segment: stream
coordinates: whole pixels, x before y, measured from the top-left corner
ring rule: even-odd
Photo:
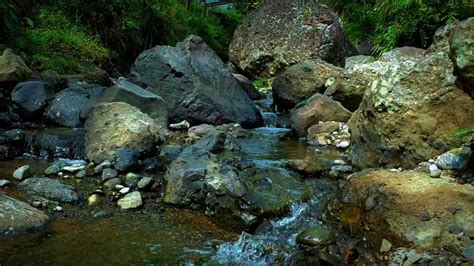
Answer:
[[[295,237],[303,228],[313,225],[321,224],[320,217],[327,201],[335,192],[335,182],[323,179],[308,179],[303,181],[314,190],[313,196],[309,201],[293,204],[289,213],[285,216],[265,221],[253,232],[241,232],[223,227],[201,212],[171,207],[161,203],[157,196],[145,196],[144,207],[137,211],[121,211],[111,204],[89,207],[85,201],[77,205],[62,205],[64,212],[51,212],[51,221],[47,230],[39,233],[2,239],[0,247],[0,264],[45,265],[67,264],[73,262],[78,265],[132,265],[195,264],[267,264],[284,262],[299,252]],[[323,157],[329,160],[344,159],[344,155],[338,151],[329,149],[321,151],[291,137],[289,129],[269,127],[252,129],[252,137],[243,140],[239,151],[226,151],[219,155],[225,158],[237,157],[254,161],[260,167],[280,167],[290,160]],[[45,160],[18,160],[0,162],[0,177],[18,183],[10,177],[14,170],[25,164],[31,165],[34,175],[42,176],[45,168],[50,164]],[[87,178],[81,179],[63,178],[62,182],[74,185],[79,192],[82,199],[87,199],[87,191],[93,191],[100,186],[95,179]],[[68,136],[81,134],[74,130],[69,131],[54,129],[47,129],[31,134],[34,135],[53,133],[67,140]],[[28,202],[29,197],[14,186],[1,189],[8,195]],[[274,125],[274,117],[270,116],[269,126]],[[60,153],[67,154],[68,150],[56,149]],[[46,158],[53,155],[43,154]]]

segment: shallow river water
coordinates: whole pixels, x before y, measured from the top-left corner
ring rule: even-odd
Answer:
[[[306,203],[295,204],[287,216],[267,221],[266,226],[254,235],[222,227],[202,213],[163,205],[156,197],[144,198],[144,206],[141,210],[121,211],[111,204],[103,204],[98,207],[90,207],[84,202],[78,205],[62,204],[64,211],[50,214],[51,221],[47,230],[39,234],[3,239],[0,245],[0,265],[56,265],[60,264],[91,265],[160,265],[191,264],[268,263],[279,261],[297,251],[295,241],[296,234],[301,227],[319,223],[316,217],[321,213],[326,194],[331,191],[329,184],[315,180],[306,182],[318,190],[312,200]],[[337,152],[328,152],[320,155],[311,147],[301,142],[285,138],[286,129],[262,128],[254,130],[254,137],[243,142],[242,148],[239,152],[225,153],[220,156],[236,156],[257,161],[263,164],[279,164],[290,159],[309,159],[315,156],[325,156],[329,159],[341,158]],[[4,178],[16,183],[10,178],[13,171],[21,165],[28,164],[33,167],[33,171],[40,176],[49,163],[45,161],[17,161],[0,162],[0,179]],[[85,180],[66,179],[62,181],[75,185],[79,191],[92,191],[98,187],[97,180]],[[23,200],[27,199],[26,195],[18,192],[15,185],[2,191],[7,194]],[[82,197],[88,197],[86,192]]]

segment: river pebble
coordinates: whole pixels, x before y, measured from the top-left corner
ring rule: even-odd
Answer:
[[[32,173],[29,165],[25,165],[21,167],[14,171],[13,176],[16,179],[21,181],[32,176]]]

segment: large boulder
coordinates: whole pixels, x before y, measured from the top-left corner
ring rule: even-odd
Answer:
[[[146,114],[156,122],[158,126],[165,128],[168,126],[168,111],[166,103],[161,97],[130,82],[123,78],[119,78],[114,86],[102,91],[102,93],[93,98],[94,103],[107,102],[124,102],[136,107]]]
[[[250,99],[254,100],[258,100],[264,98],[264,96],[258,91],[250,80],[246,77],[240,74],[233,74],[234,78],[238,81],[239,84],[245,92],[249,97]]]
[[[291,111],[290,122],[293,129],[297,131],[299,135],[307,135],[307,129],[319,122],[333,121],[340,122],[347,122],[351,117],[352,113],[341,105],[340,103],[331,99],[330,97],[316,93],[309,99],[300,103]]]
[[[278,106],[278,110],[288,110],[294,107],[298,103],[307,99],[316,93],[324,93],[332,96],[335,100],[339,101],[347,108],[353,112],[357,109],[362,99],[364,92],[370,85],[370,79],[359,73],[355,74],[321,60],[306,60],[293,66],[288,69],[275,79],[272,85],[274,103]]]
[[[48,216],[41,211],[33,207],[28,204],[23,202],[7,196],[0,192],[0,235],[14,235],[23,233],[30,232],[43,228],[49,220]]]
[[[468,186],[461,186],[446,176],[439,178],[430,178],[429,174],[414,171],[400,172],[395,172],[387,170],[368,170],[348,176],[348,181],[343,188],[342,198],[338,204],[330,204],[328,210],[338,217],[338,221],[349,230],[360,233],[367,233],[366,237],[375,247],[380,246],[382,239],[386,239],[396,246],[408,246],[416,248],[433,249],[445,249],[457,254],[465,248],[460,233],[471,236],[474,228],[474,190]]]
[[[26,119],[31,116],[41,115],[43,110],[47,105],[49,101],[54,97],[54,88],[50,84],[40,81],[28,81],[17,84],[11,94],[11,99],[18,109],[20,113],[24,115]]]
[[[211,124],[238,123],[245,127],[256,127],[262,125],[263,120],[255,105],[244,92],[227,67],[211,48],[198,36],[190,36],[174,47],[164,46],[157,46],[140,54],[131,70],[132,80],[138,84],[148,86],[146,89],[164,98],[168,106],[169,116],[172,122],[179,122],[186,120],[193,125],[206,123]]]
[[[22,81],[28,79],[32,75],[32,71],[27,67],[24,61],[21,57],[17,55],[10,49],[6,49],[0,57],[0,82],[17,82]]]
[[[66,90],[57,94],[51,103],[47,110],[46,114],[47,118],[59,125],[74,128],[82,126],[92,106],[87,94],[79,93],[76,91],[70,90]]]
[[[262,3],[260,8],[249,13],[240,26],[236,29],[229,53],[230,59],[239,69],[254,77],[265,76],[274,76],[282,72],[285,68],[309,58],[320,58],[328,62],[338,65],[344,65],[344,58],[355,53],[355,48],[348,40],[338,17],[326,6],[313,1],[273,1],[267,0]]]
[[[369,89],[367,89],[359,109],[355,112],[349,122],[352,146],[351,155],[353,164],[361,168],[373,167],[378,165],[412,167],[421,161],[425,161],[449,149],[452,144],[453,134],[461,128],[467,128],[474,127],[474,102],[471,97],[455,85],[456,78],[453,74],[453,65],[448,55],[449,51],[449,45],[446,37],[450,31],[451,27],[446,27],[439,30],[436,35],[434,44],[423,55],[416,51],[411,58],[380,61],[354,68],[359,71],[363,69],[367,70],[372,68],[373,80]]]
[[[86,155],[87,159],[97,162],[101,162],[105,160],[114,160],[115,154],[118,150],[125,148],[132,149],[139,153],[143,153],[153,150],[158,139],[159,128],[149,116],[141,112],[138,108],[122,102],[114,102],[112,103],[103,103],[96,106],[91,112],[85,124],[86,134],[85,138],[86,142]]]
[[[276,216],[285,213],[293,203],[307,199],[310,193],[303,183],[299,182],[294,174],[283,169],[268,167],[259,169],[250,167],[240,171],[219,159],[217,155],[209,152],[217,148],[214,142],[209,142],[208,138],[204,137],[201,141],[190,147],[186,148],[168,168],[165,176],[166,186],[163,200],[167,203],[195,209],[204,209],[209,214],[219,217],[220,221],[246,226],[253,225],[263,218]]]
[[[474,98],[474,17],[471,18],[459,23],[449,36],[450,48],[451,48],[450,55],[454,63],[455,73],[463,87],[464,91]]]

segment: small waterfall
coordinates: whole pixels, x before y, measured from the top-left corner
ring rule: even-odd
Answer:
[[[263,112],[261,113],[264,120],[264,126],[267,127],[273,128],[277,127],[277,124],[278,118],[276,114],[272,112]]]

